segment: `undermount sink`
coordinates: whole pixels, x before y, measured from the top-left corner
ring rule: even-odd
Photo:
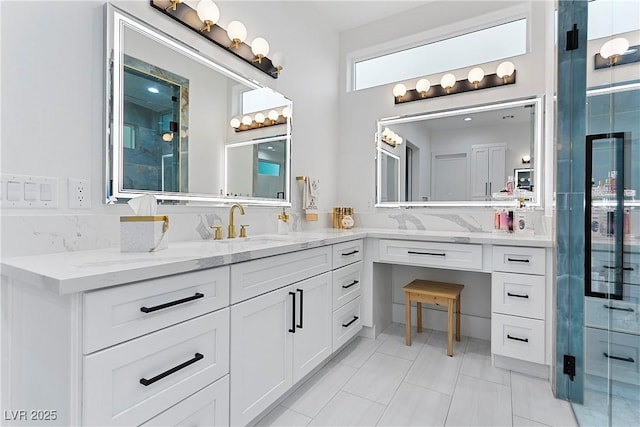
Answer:
[[[294,243],[301,240],[287,236],[271,235],[259,235],[257,236],[253,236],[241,238],[214,240],[214,243],[226,246],[232,246],[240,249],[260,246],[279,245],[279,244]]]

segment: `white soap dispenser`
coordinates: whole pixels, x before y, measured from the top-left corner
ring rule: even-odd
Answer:
[[[278,214],[278,224],[277,231],[278,229],[278,234],[283,235],[284,235],[288,234],[289,230],[289,215],[285,213],[284,207],[282,213]]]

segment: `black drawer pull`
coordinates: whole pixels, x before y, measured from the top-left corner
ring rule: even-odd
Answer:
[[[194,358],[193,358],[158,375],[150,379],[141,378],[139,381],[143,386],[148,386],[190,365],[204,358],[204,356],[200,353],[195,353]]]
[[[621,361],[632,363],[636,362],[635,361],[633,358],[629,357],[622,357],[614,356],[610,355],[605,352],[604,351],[603,355],[608,358]]]
[[[354,316],[352,320],[345,324],[342,324],[342,327],[348,327],[359,319],[359,317],[358,316]]]
[[[446,253],[435,253],[429,252],[411,251],[412,250],[408,251],[408,254],[425,255],[436,256],[440,256],[445,257],[446,255]]]
[[[301,329],[303,328],[303,309],[304,305],[303,300],[303,289],[297,289],[297,292],[300,292],[300,322],[296,326]]]
[[[354,250],[352,251],[347,253],[343,253],[340,255],[345,256],[349,256],[359,253],[359,250]]]
[[[295,333],[296,325],[295,319],[296,303],[296,293],[294,292],[289,292],[289,296],[290,295],[293,297],[292,306],[292,323],[291,327],[288,331],[292,333]]]
[[[181,304],[205,297],[203,293],[196,293],[193,296],[170,302],[156,306],[152,307],[141,307],[140,310],[145,313],[149,313]]]
[[[347,285],[342,285],[343,290],[344,289],[347,289],[359,283],[359,281],[358,280],[354,280],[351,284]]]
[[[632,267],[622,267],[623,271],[634,271],[634,268]],[[615,266],[611,266],[603,265],[603,268],[608,269],[613,269],[617,268]]]
[[[515,262],[528,263],[531,261],[528,259],[522,259],[508,258],[506,259],[510,262]]]
[[[528,338],[522,338],[514,337],[510,335],[507,335],[507,338],[513,340],[524,342],[529,342]]]
[[[630,312],[634,312],[634,309],[629,307],[622,307],[610,306],[606,304],[604,304],[604,307],[610,310],[616,310]]]
[[[527,295],[513,294],[509,292],[507,292],[507,295],[511,297],[523,298],[527,298],[528,300],[529,296]]]

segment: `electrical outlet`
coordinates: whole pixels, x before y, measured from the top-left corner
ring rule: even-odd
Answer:
[[[68,183],[68,192],[69,208],[76,209],[89,209],[91,206],[90,195],[90,191],[89,180],[81,179],[75,179],[69,178]]]

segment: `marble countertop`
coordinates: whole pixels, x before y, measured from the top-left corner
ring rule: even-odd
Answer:
[[[56,253],[52,254],[2,259],[2,274],[16,280],[42,286],[59,294],[67,294],[96,289],[164,276],[220,266],[368,237],[424,241],[522,246],[552,247],[552,239],[535,236],[527,237],[503,233],[448,232],[359,228],[352,230],[330,229],[312,232],[301,232],[284,235],[258,235],[243,239],[215,241],[172,242],[167,249],[150,253],[121,253],[119,248],[113,248],[85,251]]]

